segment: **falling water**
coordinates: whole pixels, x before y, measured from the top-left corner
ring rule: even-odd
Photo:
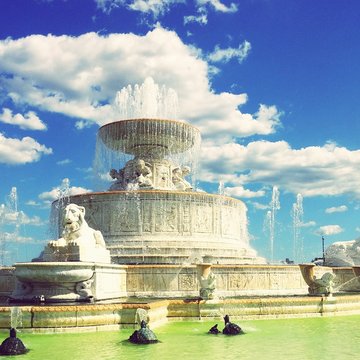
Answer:
[[[280,208],[279,191],[277,186],[274,186],[272,190],[272,197],[269,205],[270,209],[270,210],[267,211],[265,219],[264,226],[264,230],[268,231],[269,236],[270,256],[272,263],[274,259],[274,248],[275,236],[276,214],[277,212]]]
[[[303,224],[303,198],[301,194],[297,194],[296,201],[293,205],[292,209],[291,214],[293,221],[293,257],[296,262],[303,262],[303,240],[301,234],[301,228]]]
[[[10,307],[10,320],[11,328],[22,328],[23,324],[22,325],[22,320],[23,316],[21,308],[16,306],[12,306],[14,307]]]
[[[177,93],[171,88],[167,89],[164,85],[162,86],[157,85],[151,77],[147,77],[142,85],[135,84],[133,88],[130,84],[117,92],[114,103],[114,106],[119,115],[119,119],[148,118],[154,118],[173,119],[177,118],[178,106],[178,102]]]
[[[142,85],[128,86],[118,92],[115,99],[114,106],[119,115],[119,121],[109,123],[101,127],[98,133],[94,163],[96,187],[99,191],[107,189],[111,180],[109,172],[112,168],[119,172],[129,160],[140,159],[150,163],[154,160],[164,159],[172,163],[172,169],[190,169],[189,177],[193,188],[195,188],[197,167],[201,138],[199,130],[183,121],[165,120],[163,119],[175,119],[177,114],[177,96],[175,91],[164,86],[158,86],[151,78],[147,78]]]
[[[135,315],[135,324],[136,322],[139,326],[141,323],[141,321],[149,322],[149,317],[148,313],[145,309],[139,308],[137,308]]]
[[[22,211],[18,211],[18,200],[17,189],[16,187],[12,187],[9,195],[7,195],[5,203],[0,205],[0,260],[2,265],[5,264],[5,256],[10,254],[7,248],[7,244],[14,241],[18,238],[20,232],[20,228],[24,221],[24,214]]]
[[[218,192],[219,195],[224,196],[225,194],[224,182],[223,181],[219,181]]]
[[[54,202],[55,205],[51,207],[51,210],[49,222],[49,234],[51,238],[57,239],[59,236],[59,222],[62,218],[59,213],[69,204],[70,200],[70,181],[68,178],[64,178],[61,184],[57,190],[57,197],[56,202]]]
[[[17,213],[18,201],[17,189],[16,187],[12,187],[12,188],[9,195],[8,196],[8,207],[13,213]]]

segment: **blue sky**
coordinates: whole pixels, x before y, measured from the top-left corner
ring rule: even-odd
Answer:
[[[247,205],[252,246],[264,257],[279,260],[287,257],[302,261],[321,255],[321,234],[328,244],[340,240],[351,240],[360,236],[360,151],[359,147],[360,117],[360,6],[356,0],[339,1],[311,0],[242,0],[238,1],[202,0],[195,1],[159,0],[2,0],[0,6],[0,192],[0,227],[2,262],[26,261],[37,255],[51,235],[48,230],[49,204],[55,199],[64,178],[69,178],[72,194],[96,189],[91,174],[98,126],[117,119],[112,106],[116,92],[128,84],[140,84],[149,76],[177,92],[179,99],[179,116],[200,128],[203,140],[198,187],[217,193],[220,181],[224,183],[226,193],[243,200]],[[266,223],[275,186],[279,191],[279,206],[275,213],[273,255],[270,251],[269,231]],[[292,210],[299,193],[303,212],[298,221],[297,249],[294,254]],[[17,188],[17,210],[8,198],[13,186]],[[15,227],[16,218],[22,226]]]

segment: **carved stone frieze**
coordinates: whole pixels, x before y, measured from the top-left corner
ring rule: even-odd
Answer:
[[[178,276],[179,282],[179,290],[195,290],[196,288],[196,279],[194,274],[179,274],[179,278]]]

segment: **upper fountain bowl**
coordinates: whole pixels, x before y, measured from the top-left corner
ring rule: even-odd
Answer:
[[[118,151],[137,156],[144,152],[144,147],[148,150],[155,147],[157,152],[161,151],[163,155],[170,155],[184,152],[192,148],[200,142],[200,131],[195,127],[185,122],[170,120],[143,118],[137,119],[123,120],[106,124],[99,129],[98,135],[104,144],[111,150]]]

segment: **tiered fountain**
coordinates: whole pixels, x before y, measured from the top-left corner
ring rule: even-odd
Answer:
[[[234,316],[293,316],[297,314],[318,314],[321,300],[321,313],[339,311],[340,306],[326,308],[322,299],[343,283],[345,289],[358,290],[359,285],[351,269],[333,269],[309,266],[302,267],[304,279],[298,266],[271,266],[250,247],[247,229],[246,207],[242,201],[221,195],[210,194],[196,190],[196,156],[199,152],[200,131],[186,122],[162,119],[167,116],[174,117],[167,104],[175,104],[174,91],[158,88],[150,78],[143,85],[123,89],[116,97],[121,120],[103,125],[98,133],[95,167],[100,175],[106,174],[111,182],[109,190],[65,197],[53,203],[53,213],[57,214],[59,239],[48,244],[36,262],[15,264],[16,287],[11,296],[12,300],[36,303],[68,303],[65,307],[32,306],[23,311],[23,327],[43,329],[90,327],[113,327],[134,325],[139,308],[148,310],[145,321],[151,320],[153,326],[169,317],[215,317],[227,314]],[[7,327],[8,321],[3,317],[11,311],[5,307],[0,314],[0,327]],[[308,295],[307,284],[313,298],[305,297],[292,298],[288,295]],[[257,296],[250,300],[235,297],[244,296]],[[77,302],[92,302],[96,304],[86,305]],[[354,312],[360,310],[358,305],[353,305]],[[345,300],[346,305],[349,310],[349,301]],[[136,301],[127,299],[136,296]]]
[[[178,121],[147,118],[116,121],[101,127],[98,133],[98,150],[102,155],[102,161],[107,164],[106,158],[117,159],[132,157],[122,167],[109,169],[111,177],[115,180],[106,192],[89,193],[70,197],[69,201],[85,207],[89,224],[102,232],[113,263],[120,264],[184,264],[190,259],[200,261],[207,259],[217,264],[245,264],[265,263],[264,259],[257,257],[256,252],[250,248],[247,228],[246,207],[242,201],[223,196],[196,191],[190,179],[190,170],[196,162],[191,155],[199,153],[200,134],[198,129],[187,123]]]

